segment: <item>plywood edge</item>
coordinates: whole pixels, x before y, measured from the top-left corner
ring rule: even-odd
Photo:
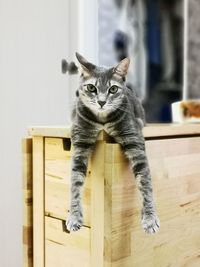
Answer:
[[[33,182],[34,180],[33,187],[33,242],[33,256],[34,266],[38,267],[41,266],[41,267],[45,266],[44,249],[45,249],[44,244],[44,226],[45,228],[44,219],[44,138],[42,137],[33,137]]]
[[[32,154],[32,138],[33,137],[30,136],[22,138],[22,153],[27,153]]]
[[[33,217],[32,196],[32,138],[23,138],[22,141],[22,165],[23,171],[22,169],[23,188],[22,192],[23,192],[23,232],[22,230],[23,236],[23,266],[26,267],[32,267],[33,265]]]
[[[70,138],[71,136],[71,127],[70,125],[68,126],[32,126],[28,127],[28,134],[31,136],[36,136],[51,137],[66,138]],[[108,136],[105,132],[106,131],[101,131],[98,137],[98,141],[107,140]]]
[[[104,257],[104,155],[105,141],[98,141],[96,145],[95,151],[91,159],[92,163],[92,167],[91,174],[92,172],[91,187],[91,266],[99,267],[103,267]]]
[[[174,124],[147,124],[147,126],[145,126],[143,130],[143,134],[146,139],[156,137],[160,138],[177,136],[181,137],[179,136],[198,135],[200,136],[200,124],[178,124],[172,123]]]
[[[187,123],[189,124],[148,124],[144,127],[143,132],[145,138],[164,137],[176,136],[193,135],[199,135],[200,137],[200,124],[191,124]],[[28,134],[32,136],[56,137],[65,138],[70,138],[71,136],[71,127],[70,125],[68,126],[33,126],[28,128]],[[99,142],[100,141],[104,140],[109,142],[109,138],[105,131],[101,131],[98,137]]]
[[[105,147],[105,153],[104,174],[104,181],[105,179],[104,186],[104,266],[107,267],[111,267],[112,265],[112,250],[113,252],[112,245],[112,229],[113,225],[112,216],[112,208],[113,204],[112,199],[112,190],[114,175],[114,162],[116,146],[117,147],[119,146],[115,144],[106,144]]]
[[[71,125],[67,126],[29,126],[28,129],[28,134],[32,136],[36,136],[51,137],[59,137],[70,138],[71,134]]]

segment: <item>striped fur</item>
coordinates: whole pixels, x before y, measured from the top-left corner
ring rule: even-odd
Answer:
[[[77,95],[77,101],[73,113],[72,142],[74,146],[74,152],[72,162],[71,185],[71,201],[70,216],[66,224],[69,231],[76,231],[83,225],[83,218],[81,202],[81,192],[84,184],[86,173],[88,160],[93,150],[99,132],[103,129],[121,145],[126,156],[129,160],[140,191],[143,205],[142,210],[142,225],[146,233],[154,233],[158,231],[160,225],[159,220],[156,214],[152,190],[151,177],[145,150],[145,145],[144,138],[142,134],[142,128],[145,122],[143,108],[133,90],[126,87],[124,82],[130,60],[126,59],[122,60],[116,67],[108,69],[101,68],[90,63],[77,53],[77,58],[81,65],[81,73],[80,84]],[[117,92],[111,93],[111,86],[117,86]],[[96,86],[91,88],[96,92],[88,90],[87,84]],[[104,105],[100,106],[99,101],[103,101]]]

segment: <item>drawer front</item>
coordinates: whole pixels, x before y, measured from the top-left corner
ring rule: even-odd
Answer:
[[[63,231],[63,223],[61,220],[45,216],[45,266],[48,267],[90,267],[90,228],[86,227],[82,227],[79,231],[75,232],[72,234],[67,233]]]
[[[69,139],[55,138],[45,138],[45,214],[49,216],[64,220],[66,220],[70,205],[70,180],[71,162],[71,158],[72,152],[70,148],[70,143]],[[84,226],[91,226],[90,217],[91,188],[91,179],[90,162],[89,164],[86,181],[84,185],[83,194],[83,200]]]
[[[70,181],[71,163],[72,151],[69,145],[69,140],[64,140],[64,147],[62,138],[45,138],[45,154],[44,159],[45,187],[45,223],[44,227],[45,231],[44,237],[45,243],[45,259],[44,259],[46,267],[80,267],[88,267],[92,266],[99,267],[103,267],[104,247],[103,248],[104,236],[103,228],[104,226],[104,142],[97,142],[95,151],[88,165],[87,175],[83,190],[83,200],[82,198],[83,207],[84,223],[80,230],[76,232],[66,233],[63,229],[63,225],[67,215],[68,210],[70,206]]]

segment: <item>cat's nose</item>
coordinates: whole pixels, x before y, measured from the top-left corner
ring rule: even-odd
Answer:
[[[105,105],[106,101],[100,101],[99,99],[98,103],[101,107],[101,108]]]

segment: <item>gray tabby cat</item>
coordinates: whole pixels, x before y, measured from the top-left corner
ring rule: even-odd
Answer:
[[[66,225],[68,231],[75,231],[79,230],[83,223],[83,215],[81,201],[81,193],[84,183],[86,175],[88,160],[93,150],[99,132],[103,129],[121,145],[126,156],[129,160],[139,188],[143,200],[142,217],[142,226],[147,233],[154,233],[158,231],[160,225],[157,217],[153,200],[151,177],[145,150],[145,145],[144,138],[142,134],[142,129],[144,122],[144,112],[142,107],[133,90],[130,89],[125,86],[125,79],[130,62],[128,58],[123,59],[116,67],[107,69],[95,66],[76,52],[76,56],[81,65],[80,85],[77,94],[77,98],[76,105],[73,112],[72,141],[74,148],[72,160],[71,181],[71,200],[70,215]]]

